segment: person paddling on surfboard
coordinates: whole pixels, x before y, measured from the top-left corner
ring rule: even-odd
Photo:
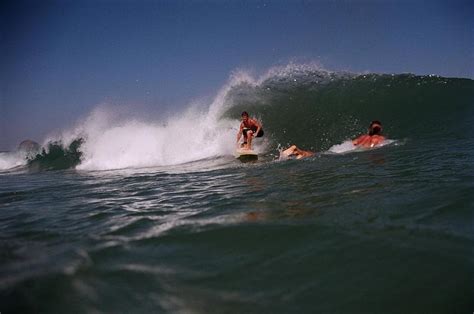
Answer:
[[[307,151],[300,149],[295,145],[291,145],[290,147],[284,150],[280,153],[280,159],[286,159],[292,157],[297,158],[295,159],[300,159],[314,156],[316,153],[311,151]]]
[[[370,123],[368,131],[368,134],[363,135],[353,140],[352,143],[357,146],[365,147],[366,148],[370,148],[378,145],[383,142],[386,138],[382,135],[381,136],[382,130],[382,125],[380,121],[376,120],[375,120]]]
[[[241,147],[250,151],[252,146],[251,147],[253,137],[262,137],[264,134],[261,123],[255,119],[249,118],[249,114],[245,111],[241,115],[241,119],[242,121],[240,125],[239,131],[237,135],[237,144],[238,144],[243,134],[244,140]]]

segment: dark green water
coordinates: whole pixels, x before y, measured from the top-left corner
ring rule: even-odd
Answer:
[[[40,171],[51,167],[23,167],[5,170],[0,175],[0,312],[5,313],[150,313],[471,313],[474,308],[473,162],[474,158],[472,95],[474,84],[469,80],[396,76],[366,78],[346,78],[315,89],[313,84],[299,84],[294,88],[283,82],[284,89],[271,81],[272,93],[267,94],[269,81],[256,87],[239,86],[230,91],[227,100],[233,102],[226,114],[231,116],[245,105],[263,120],[269,144],[258,163],[242,164],[228,154],[179,165],[102,171],[74,169]],[[367,122],[376,118],[383,121],[387,135],[394,143],[374,150],[341,154],[322,153],[308,160],[274,161],[274,148],[279,144],[295,143],[303,147],[324,151],[365,130]],[[44,164],[44,154],[36,163]]]

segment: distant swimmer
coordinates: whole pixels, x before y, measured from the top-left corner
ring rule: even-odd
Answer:
[[[311,151],[307,151],[299,149],[296,145],[293,145],[281,152],[281,156],[288,158],[291,157],[295,157],[296,159],[300,159],[314,156],[316,153]]]
[[[262,137],[264,134],[261,123],[255,119],[249,118],[249,114],[245,111],[241,115],[241,119],[242,121],[240,125],[239,131],[237,135],[237,144],[238,144],[243,134],[244,140],[241,147],[245,149],[251,150],[251,146],[253,137]]]
[[[378,145],[384,141],[385,137],[381,135],[382,131],[382,125],[380,121],[375,120],[370,123],[368,131],[368,134],[363,135],[353,140],[352,143],[357,146],[368,148],[370,148]]]

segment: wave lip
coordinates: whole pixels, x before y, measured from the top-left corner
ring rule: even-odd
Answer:
[[[302,64],[297,64],[291,63],[283,67],[274,67],[272,68],[258,80],[260,86],[265,89],[272,88],[287,89],[297,87],[310,86],[314,88],[321,87],[337,80],[347,79],[351,79],[357,76],[357,74],[344,71],[337,72],[328,70],[316,63]]]

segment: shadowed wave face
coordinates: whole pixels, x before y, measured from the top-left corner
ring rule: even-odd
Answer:
[[[79,164],[81,160],[82,152],[79,150],[81,145],[85,141],[81,138],[72,141],[72,143],[65,147],[61,142],[51,142],[47,144],[47,149],[43,149],[41,153],[33,157],[28,160],[28,168],[33,171],[52,170],[57,170],[73,168]]]
[[[304,71],[288,75],[270,77],[257,85],[243,83],[234,87],[228,94],[227,101],[232,104],[224,116],[235,117],[244,109],[263,120],[266,132],[269,129],[274,143],[285,145],[295,143],[309,149],[326,150],[333,145],[366,132],[371,120],[382,120],[384,132],[389,138],[400,139],[411,137],[430,137],[440,135],[440,125],[443,129],[443,136],[465,133],[468,126],[466,118],[472,110],[472,104],[474,97],[474,81],[467,79],[454,79],[435,76],[395,75],[380,75],[376,74],[360,75],[341,73]]]

